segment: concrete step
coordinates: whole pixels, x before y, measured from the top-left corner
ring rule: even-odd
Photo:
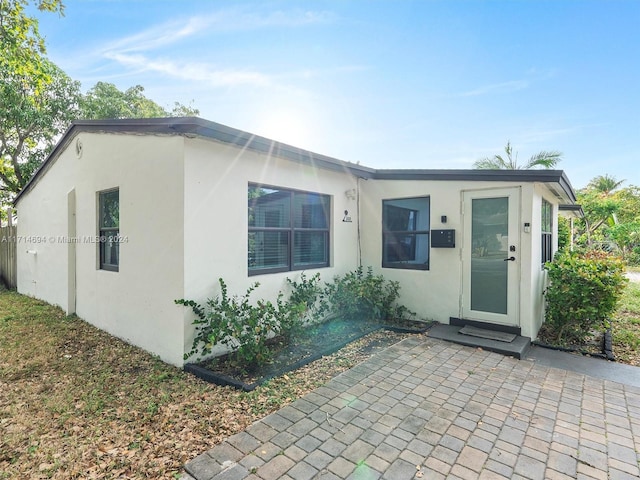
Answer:
[[[525,356],[531,345],[531,339],[528,337],[518,336],[511,342],[505,342],[467,335],[458,333],[464,326],[454,325],[438,324],[429,329],[428,334],[430,337],[440,339],[467,346],[479,348],[486,350],[521,359]]]

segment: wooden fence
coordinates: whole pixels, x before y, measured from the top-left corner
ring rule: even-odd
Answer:
[[[17,228],[15,225],[0,227],[0,278],[7,288],[16,288],[17,284],[17,240],[16,236],[17,232]]]

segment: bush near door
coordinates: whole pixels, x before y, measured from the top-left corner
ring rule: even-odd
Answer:
[[[580,345],[595,331],[601,332],[610,326],[610,319],[622,294],[627,281],[624,275],[624,264],[620,259],[602,251],[587,251],[585,252],[562,252],[556,255],[553,261],[546,264],[550,282],[545,292],[547,308],[545,318],[545,331],[548,338],[558,345]]]

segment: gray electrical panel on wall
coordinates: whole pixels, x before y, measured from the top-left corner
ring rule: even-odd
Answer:
[[[431,248],[455,248],[455,230],[451,229],[446,229],[444,230],[431,230]]]

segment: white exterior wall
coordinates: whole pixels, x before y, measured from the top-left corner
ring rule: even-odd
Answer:
[[[75,186],[73,168],[74,154],[67,149],[37,185],[37,192],[28,193],[22,197],[16,207],[18,219],[17,228],[17,290],[21,293],[44,300],[54,305],[60,306],[66,313],[72,313],[75,309],[68,303],[68,246],[62,241],[68,234],[68,214],[67,210],[68,194]]]
[[[178,136],[172,137],[81,133],[77,138],[84,148],[80,159],[75,153],[76,138],[40,179],[34,189],[24,195],[18,203],[19,235],[65,236],[68,230],[67,192],[75,188],[77,245],[76,250],[76,305],[70,305],[68,263],[69,245],[64,243],[29,244],[19,249],[18,291],[58,305],[107,332],[158,355],[169,364],[182,365],[183,313],[181,307],[174,305],[173,300],[183,296],[183,149],[184,139]],[[98,244],[82,240],[97,236],[97,191],[119,187],[120,214],[120,235],[127,239],[120,247],[119,272],[99,270]],[[37,256],[25,252],[32,249],[38,250]]]
[[[418,318],[449,324],[450,317],[462,318],[462,252],[464,229],[462,202],[463,192],[512,187],[520,187],[520,207],[518,253],[519,265],[516,283],[519,290],[519,323],[524,336],[535,336],[540,324],[542,304],[540,297],[543,273],[540,268],[540,194],[534,195],[534,185],[502,182],[466,182],[410,180],[406,181],[370,180],[362,183],[361,215],[363,264],[373,266],[375,271],[382,274],[388,279],[400,282],[401,303],[418,314]],[[413,197],[430,196],[431,230],[454,229],[456,233],[456,248],[430,248],[430,270],[418,270],[382,268],[382,200]],[[524,222],[532,224],[531,233],[524,233]],[[441,223],[441,216],[447,216],[447,223]]]
[[[536,293],[540,277],[540,205],[540,201],[534,198],[534,184],[522,184],[521,206],[520,210],[521,214],[519,229],[520,233],[520,275],[519,290],[521,335],[533,338],[539,327],[535,327],[541,306]],[[530,232],[524,232],[524,223],[530,223]]]
[[[335,172],[276,158],[212,141],[200,139],[189,139],[186,144],[184,217],[185,221],[185,258],[184,271],[185,281],[184,298],[204,302],[220,293],[218,278],[223,278],[231,295],[243,295],[251,284],[258,281],[261,285],[250,297],[256,300],[261,298],[274,301],[281,290],[286,293],[286,277],[297,281],[302,271],[284,272],[249,276],[247,265],[248,231],[248,183],[254,183],[331,195],[330,252],[330,267],[304,271],[307,278],[319,271],[322,280],[331,280],[334,275],[346,273],[356,268],[358,264],[357,200],[347,198],[346,191],[356,187],[356,179],[346,172]],[[191,349],[194,333],[192,311],[184,307],[185,321],[184,348],[186,353]],[[345,210],[349,211],[352,223],[342,222]]]
[[[531,308],[531,313],[533,321],[533,334],[532,338],[536,337],[539,329],[544,321],[545,313],[544,292],[546,288],[548,276],[542,265],[541,260],[542,239],[541,238],[541,208],[543,199],[552,204],[552,251],[555,253],[558,247],[558,221],[559,205],[558,201],[552,193],[542,184],[537,184],[533,186],[532,201],[532,225],[536,225],[535,235],[532,235],[532,257],[530,265],[532,269],[531,284],[531,298],[533,302]]]
[[[520,187],[518,274],[520,325],[524,336],[534,337],[544,318],[542,295],[546,276],[540,265],[540,212],[542,197],[551,202],[557,215],[558,201],[544,185],[531,183],[375,180],[359,180],[346,171],[329,171],[204,139],[176,136],[82,133],[73,138],[32,189],[23,195],[18,204],[18,291],[48,301],[110,333],[160,356],[166,362],[182,366],[184,352],[190,351],[194,335],[192,311],[173,302],[182,298],[203,302],[219,293],[218,278],[223,278],[232,294],[242,295],[255,281],[261,284],[252,297],[276,300],[278,292],[287,288],[286,278],[299,279],[301,271],[296,271],[249,276],[247,270],[248,219],[247,214],[247,187],[252,183],[324,194],[331,196],[330,267],[305,271],[308,278],[318,271],[324,281],[353,270],[360,264],[401,283],[401,303],[417,313],[419,318],[447,323],[450,317],[462,317],[462,251],[464,232],[462,201],[464,192],[509,187]],[[430,248],[430,270],[382,269],[382,200],[430,196],[430,229],[455,229],[456,248]],[[120,264],[118,273],[99,269],[98,244],[81,240],[97,236],[97,192],[118,187],[120,202],[120,234],[128,240],[120,245]],[[81,241],[73,245],[60,240],[74,233]],[[82,155],[76,154],[76,140],[82,143]],[[557,246],[557,223],[554,223],[554,250]],[[531,233],[524,233],[524,222],[531,223]],[[358,201],[345,193],[356,189]],[[342,222],[346,209],[352,222]]]
[[[447,182],[380,180],[369,180],[361,183],[362,195],[360,206],[362,229],[362,253],[364,266],[372,266],[376,274],[383,274],[386,279],[400,282],[400,303],[417,313],[418,318],[448,323],[450,316],[457,316],[460,310],[461,274],[462,265],[460,258],[462,239],[461,190]],[[388,199],[430,196],[430,229],[456,229],[456,248],[446,248],[430,249],[430,270],[418,270],[387,268],[382,268],[382,201]],[[440,221],[442,215],[447,215],[447,223],[443,225]]]

